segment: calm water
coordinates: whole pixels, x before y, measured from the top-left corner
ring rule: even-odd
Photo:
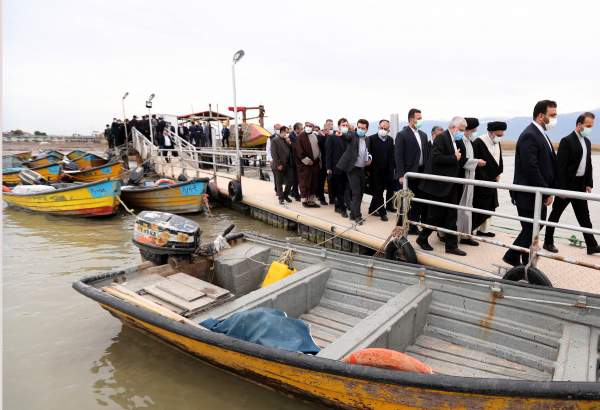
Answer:
[[[3,208],[3,268],[4,370],[3,379],[4,409],[40,409],[133,409],[140,408],[163,409],[308,409],[314,406],[253,384],[206,365],[166,345],[132,329],[125,327],[96,304],[71,289],[71,282],[92,273],[130,266],[140,262],[138,251],[130,242],[133,217],[125,215],[99,220],[83,220],[49,217]],[[191,218],[201,223],[205,239],[213,237],[231,223],[235,223],[238,230],[251,230],[282,238],[287,233],[246,217],[227,209],[215,209],[215,217],[197,216]],[[506,157],[503,182],[512,182],[513,157]],[[591,215],[596,227],[600,225],[600,204],[593,204]],[[595,179],[600,185],[600,156],[594,156]],[[501,196],[502,210],[515,213],[506,196]],[[562,220],[576,223],[570,207]],[[498,225],[511,225],[505,221],[494,221]]]
[[[248,382],[205,364],[135,330],[125,327],[96,304],[77,293],[70,287],[73,281],[97,271],[105,271],[140,263],[138,251],[130,242],[134,217],[124,215],[101,220],[83,220],[48,217],[4,208],[3,221],[4,363],[3,388],[5,409],[139,409],[308,409],[314,406]],[[286,233],[226,209],[217,209],[215,217],[197,216],[191,218],[200,222],[206,239],[220,233],[232,222],[238,230],[253,230],[283,238]]]

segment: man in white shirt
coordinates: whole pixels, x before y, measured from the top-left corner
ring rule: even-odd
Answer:
[[[589,137],[593,129],[595,117],[593,113],[587,112],[582,114],[577,118],[575,130],[561,140],[557,153],[557,188],[567,190],[591,193],[593,185],[593,173],[591,159],[591,143]],[[587,228],[592,228],[587,201],[583,200],[557,197],[554,202],[549,219],[550,222],[558,222],[563,212],[570,203],[580,226]],[[553,253],[559,252],[554,243],[554,227],[547,227],[544,244],[544,249]],[[600,248],[593,234],[583,234],[586,244],[588,254],[600,253]]]

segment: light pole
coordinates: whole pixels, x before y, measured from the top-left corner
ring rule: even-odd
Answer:
[[[125,131],[125,137],[126,135],[125,143],[127,147],[128,141],[128,134],[127,127],[125,110],[125,106],[124,102],[127,97],[130,94],[127,92],[123,95],[122,100],[122,107],[123,119]]]
[[[146,108],[148,108],[148,117],[150,133],[150,139],[152,143],[153,145],[154,143],[153,128],[152,126],[151,115],[152,101],[156,94],[152,93],[148,98],[146,102]]]
[[[236,153],[238,163],[236,173],[238,180],[241,180],[241,172],[242,168],[240,150],[239,131],[237,109],[236,94],[236,90],[235,67],[236,63],[241,60],[244,55],[244,51],[240,49],[233,55],[232,70],[233,92],[234,113],[235,129]]]

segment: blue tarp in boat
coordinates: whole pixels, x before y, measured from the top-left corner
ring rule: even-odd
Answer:
[[[254,343],[273,348],[310,354],[317,354],[320,350],[312,338],[308,325],[301,320],[289,317],[282,311],[269,308],[255,308],[234,314],[224,320],[212,319],[203,320],[200,324],[209,330]]]

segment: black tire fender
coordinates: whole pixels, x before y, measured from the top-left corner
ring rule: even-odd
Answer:
[[[242,198],[242,187],[240,181],[236,180],[232,180],[229,182],[228,189],[229,199],[233,202],[240,202]]]
[[[213,181],[212,181],[207,184],[207,192],[210,199],[214,201],[218,201],[219,199],[219,191],[217,186],[215,182]]]
[[[529,267],[527,270],[527,278],[529,283],[532,284],[542,286],[553,287],[553,286],[550,280],[542,271],[535,267]],[[508,270],[503,277],[504,280],[519,281],[524,280],[525,274],[525,265],[518,265]]]
[[[385,257],[386,259],[403,261],[404,262],[415,264],[417,263],[417,258],[416,253],[412,245],[407,238],[403,237],[399,237],[391,240],[388,244],[385,249]]]

